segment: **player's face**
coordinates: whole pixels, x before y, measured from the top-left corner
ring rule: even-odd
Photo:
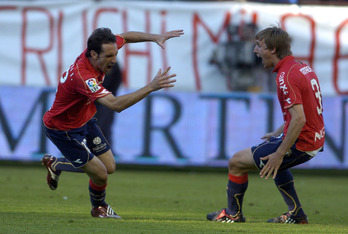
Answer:
[[[254,52],[256,55],[258,57],[262,59],[262,64],[263,64],[265,68],[269,68],[274,67],[273,58],[273,52],[267,48],[266,43],[265,45],[264,40],[256,40],[255,42],[256,44],[254,48]]]
[[[109,44],[104,44],[103,43],[101,52],[98,56],[97,61],[97,65],[100,71],[101,71],[104,73],[106,73],[111,70],[111,69],[116,63],[116,57],[118,53],[118,49],[116,44],[114,43],[107,43]]]

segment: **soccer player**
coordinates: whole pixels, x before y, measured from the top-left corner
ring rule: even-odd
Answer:
[[[269,223],[286,223],[307,224],[308,220],[295,190],[293,176],[289,168],[303,163],[313,158],[317,153],[323,149],[324,143],[325,131],[322,112],[323,112],[322,99],[318,78],[312,68],[293,57],[290,44],[291,40],[287,32],[276,26],[264,29],[255,35],[256,44],[254,50],[257,56],[261,58],[265,68],[274,68],[273,72],[277,73],[276,79],[278,99],[281,106],[284,123],[281,127],[274,131],[266,134],[262,138],[265,142],[237,152],[229,161],[229,178],[227,186],[227,208],[207,214],[207,220],[232,223],[236,222],[246,222],[242,210],[243,198],[248,186],[248,171],[260,169],[260,177],[268,179],[271,175],[289,210],[278,217],[268,220]]]
[[[46,154],[42,159],[42,163],[48,169],[47,182],[51,190],[57,189],[59,177],[62,171],[79,172],[85,172],[89,177],[89,193],[92,206],[91,213],[92,217],[109,218],[120,218],[105,201],[108,174],[114,173],[116,167],[114,157],[109,145],[96,123],[96,120],[92,118],[96,112],[95,101],[117,112],[121,112],[146,97],[152,92],[165,88],[173,88],[176,74],[169,74],[170,67],[159,71],[151,82],[135,92],[116,97],[102,86],[104,76],[115,64],[118,51],[125,43],[151,41],[156,43],[163,48],[165,41],[171,38],[179,37],[183,34],[183,30],[175,30],[160,34],[151,34],[139,32],[128,32],[118,35],[113,34],[109,28],[97,28],[87,40],[87,48],[61,77],[58,86],[53,106],[43,115],[43,120],[47,137],[54,143],[64,156],[59,158]]]

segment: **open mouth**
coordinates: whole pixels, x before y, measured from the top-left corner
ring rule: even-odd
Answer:
[[[107,71],[111,70],[114,65],[113,63],[112,65],[108,65],[106,68]]]

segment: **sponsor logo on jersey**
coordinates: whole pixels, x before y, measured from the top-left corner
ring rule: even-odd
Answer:
[[[95,78],[91,78],[85,81],[88,87],[91,91],[91,92],[95,93],[96,92],[100,89],[100,87],[97,82]]]
[[[282,72],[279,76],[279,87],[283,92],[284,95],[287,95],[288,94],[287,87],[285,84],[284,78],[285,72]]]
[[[309,74],[307,73],[313,72],[312,68],[308,66],[305,67],[300,69],[301,73],[304,75]]]
[[[315,132],[315,142],[318,140],[320,140],[325,137],[325,128],[323,127],[319,132]]]

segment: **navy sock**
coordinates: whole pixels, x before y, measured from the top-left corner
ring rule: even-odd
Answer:
[[[229,214],[233,217],[237,216],[241,214],[242,214],[242,207],[244,195],[246,190],[247,190],[248,184],[248,174],[246,174],[242,176],[235,176],[231,174],[229,174],[229,180],[227,186],[228,207],[227,212]]]
[[[90,179],[89,183],[89,187],[90,199],[91,203],[94,208],[107,205],[105,201],[106,191],[105,192],[106,185],[100,186],[93,183],[91,179]]]
[[[303,216],[305,215],[295,189],[294,184],[293,176],[290,170],[288,168],[287,170],[281,171],[279,172],[274,180],[276,185],[278,189],[282,195],[284,200],[288,207],[288,209],[290,214],[296,216]]]
[[[58,171],[62,171],[77,172],[84,173],[84,171],[80,168],[75,168],[66,158],[62,157],[58,158],[56,158],[56,162],[55,160],[51,165],[52,169]]]

